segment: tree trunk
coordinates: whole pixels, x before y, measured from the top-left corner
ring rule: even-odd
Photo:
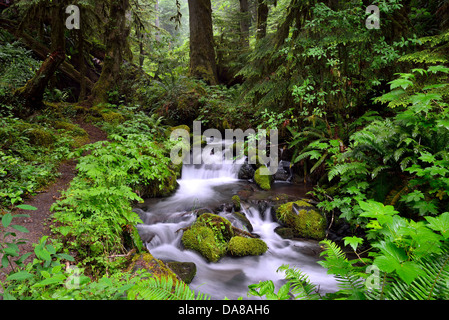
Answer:
[[[56,0],[52,2],[51,13],[52,30],[51,37],[52,42],[51,44],[52,54],[46,58],[40,68],[36,73],[34,77],[27,82],[24,87],[18,89],[14,94],[16,97],[24,102],[25,113],[31,113],[41,108],[42,106],[43,95],[51,77],[52,77],[58,68],[65,60],[65,43],[64,32],[65,28],[63,19],[65,6],[64,0]]]
[[[259,40],[265,37],[266,35],[267,24],[268,16],[269,9],[267,3],[266,5],[266,0],[258,0],[257,15],[257,25],[256,36],[256,40]]]
[[[109,16],[106,24],[105,31],[106,56],[103,65],[102,72],[99,79],[92,90],[93,103],[96,104],[102,102],[106,102],[108,97],[107,93],[119,83],[120,77],[120,69],[123,62],[124,58],[129,50],[127,39],[130,31],[130,27],[127,17],[127,13],[129,9],[129,0],[112,0],[109,9]]]
[[[249,32],[250,24],[249,7],[248,0],[240,0],[240,11],[241,17],[240,24],[240,28],[241,36],[240,34],[241,44],[245,47],[249,47]]]
[[[190,19],[189,17],[190,37],[190,75],[197,78],[202,79],[212,86],[218,84],[217,68],[216,63],[214,45],[212,23],[212,15],[211,0],[188,0]]]

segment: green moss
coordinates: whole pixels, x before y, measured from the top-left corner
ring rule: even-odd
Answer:
[[[300,200],[295,202],[289,202],[278,207],[276,214],[277,219],[288,228],[292,228],[294,230],[295,236],[319,240],[325,239],[326,227],[326,220],[325,216],[309,203],[303,200]],[[295,211],[293,207],[293,206],[295,206]]]
[[[264,190],[270,190],[271,188],[272,179],[273,179],[272,175],[268,174],[260,174],[264,172],[262,170],[266,171],[266,173],[269,173],[267,168],[265,167],[259,167],[256,171],[254,175],[254,180],[258,186]]]
[[[114,124],[119,124],[124,122],[125,120],[125,119],[122,114],[116,112],[112,112],[112,111],[110,112],[102,113],[103,120],[106,122]]]
[[[41,146],[48,147],[54,144],[56,140],[55,136],[49,131],[40,126],[23,122],[17,126],[19,130],[22,131],[23,135],[26,136],[31,144]]]
[[[227,253],[227,243],[234,235],[231,223],[226,219],[217,215],[209,213],[205,213],[198,217],[194,224],[189,229],[184,232],[182,239],[183,245],[188,249],[194,250],[198,252],[208,260],[212,262],[216,262]]]
[[[240,211],[241,207],[240,198],[238,195],[234,195],[232,198],[232,200],[235,212],[236,211]]]
[[[234,256],[260,255],[266,252],[268,248],[266,244],[263,240],[255,238],[247,238],[239,236],[235,236],[230,240],[228,248],[230,254]]]
[[[127,269],[128,272],[136,272],[137,270],[144,269],[150,273],[154,276],[159,278],[164,276],[167,277],[171,277],[174,281],[178,281],[177,275],[160,260],[153,257],[150,253],[146,252],[147,253],[138,254],[134,256],[129,265]]]
[[[198,252],[209,261],[214,262],[218,261],[222,257],[226,254],[227,248],[223,244],[219,244],[215,237],[213,230],[207,227],[203,226],[194,226],[189,229],[185,231],[182,238],[182,242],[184,246],[188,249],[194,250]]]

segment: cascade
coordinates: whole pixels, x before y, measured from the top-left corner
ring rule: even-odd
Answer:
[[[138,225],[139,234],[154,257],[164,261],[195,262],[197,269],[197,273],[190,286],[194,290],[209,294],[213,299],[222,299],[226,297],[230,299],[247,298],[248,285],[267,280],[274,280],[277,289],[284,283],[284,275],[276,271],[281,265],[286,264],[300,269],[308,274],[312,282],[320,286],[321,293],[337,291],[336,283],[333,277],[327,274],[325,269],[316,263],[317,259],[317,244],[307,241],[297,241],[280,238],[273,230],[280,225],[272,219],[269,206],[262,213],[260,207],[248,202],[241,201],[241,212],[245,214],[253,228],[253,233],[257,235],[267,243],[269,250],[261,256],[232,257],[226,256],[215,263],[209,262],[198,253],[193,251],[184,249],[181,240],[182,234],[180,230],[191,225],[196,219],[195,209],[204,208],[221,215],[234,223],[230,213],[225,210],[217,213],[217,209],[224,203],[229,203],[232,196],[251,182],[238,179],[238,172],[245,159],[240,159],[229,163],[199,164],[183,164],[181,179],[178,180],[179,188],[172,196],[162,199],[148,199],[142,207],[134,209],[142,219],[143,224]],[[225,148],[232,147],[232,141],[224,141]],[[282,183],[283,191],[286,187],[286,183]],[[210,154],[211,157],[222,156]]]

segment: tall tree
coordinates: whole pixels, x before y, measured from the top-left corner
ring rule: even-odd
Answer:
[[[190,75],[197,78],[205,80],[209,84],[214,85],[218,84],[217,68],[216,64],[215,55],[213,34],[212,21],[212,9],[210,0],[188,0],[189,7],[190,47]]]
[[[241,42],[243,46],[249,47],[249,32],[251,20],[250,21],[249,8],[249,4],[248,0],[239,0],[240,2],[240,15],[241,13],[240,22]]]
[[[65,43],[64,32],[65,28],[64,21],[65,7],[67,4],[67,0],[54,0],[50,3],[39,3],[42,5],[48,4],[49,8],[51,24],[51,48],[52,52],[45,60],[33,78],[26,83],[24,87],[20,88],[15,92],[15,96],[24,101],[24,113],[28,114],[33,112],[41,107],[44,93],[50,79],[54,74],[58,68],[65,60]]]
[[[130,32],[130,21],[127,16],[130,8],[130,4],[129,0],[110,0],[109,7],[109,14],[105,26],[105,37],[106,53],[101,75],[99,79],[92,90],[93,103],[98,103],[107,101],[107,92],[120,82],[120,69],[124,59],[131,56],[127,39]]]
[[[268,16],[269,10],[266,0],[258,0],[257,11],[257,16],[256,39],[258,40],[264,38],[266,34]]]

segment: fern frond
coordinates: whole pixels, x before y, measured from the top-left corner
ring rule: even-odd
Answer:
[[[312,283],[311,282],[307,274],[303,273],[301,270],[289,267],[289,265],[283,265],[276,270],[285,272],[285,279],[289,280],[291,292],[295,297],[295,299],[316,300],[320,298],[318,291],[317,286]]]
[[[174,282],[172,278],[168,277],[163,277],[159,278],[155,277],[146,280],[135,285],[133,288],[128,291],[128,298],[132,299],[151,300],[207,300],[209,299],[208,295],[200,293],[196,296],[195,292],[188,287],[184,282],[178,281]]]

